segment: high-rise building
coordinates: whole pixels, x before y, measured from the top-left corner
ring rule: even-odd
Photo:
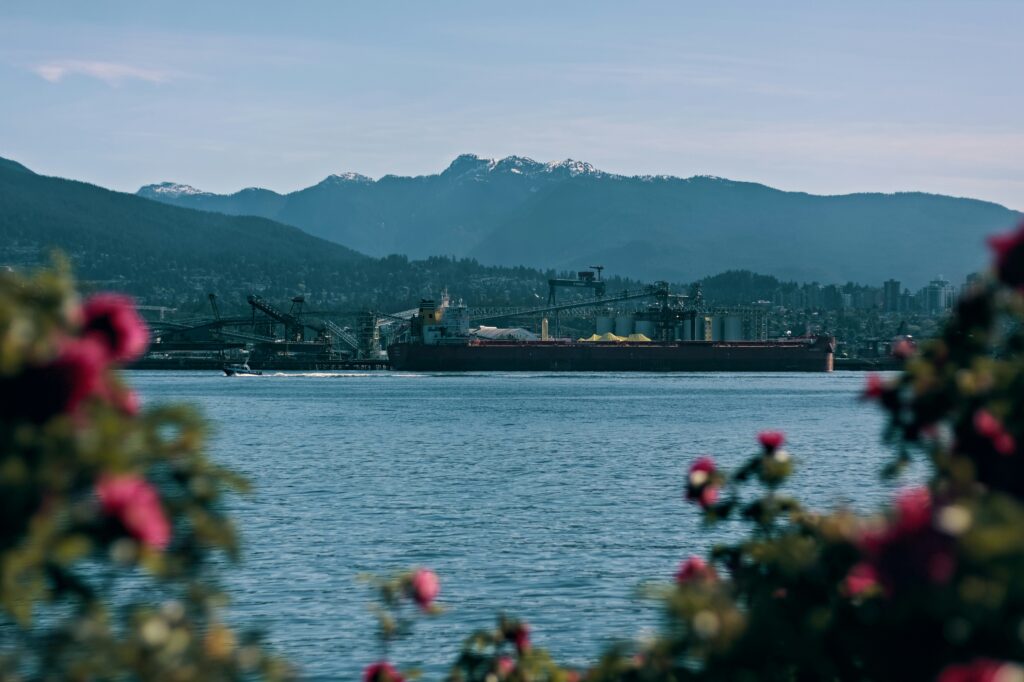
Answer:
[[[899,312],[901,308],[901,282],[893,279],[891,279],[883,283],[883,310],[886,312]]]
[[[921,291],[923,308],[927,312],[936,313],[943,312],[951,308],[955,299],[955,289],[949,281],[945,280],[940,277],[932,281]]]
[[[840,288],[835,285],[830,284],[824,286],[822,290],[822,307],[826,310],[833,311],[843,309],[843,304]]]
[[[977,272],[971,273],[966,276],[965,282],[961,288],[961,295],[965,294],[981,282],[982,278],[980,273]]]

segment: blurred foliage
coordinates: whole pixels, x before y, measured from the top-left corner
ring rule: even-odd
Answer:
[[[835,680],[938,680],[942,682],[1005,682],[1024,679],[1024,520],[1024,227],[1017,232],[992,240],[997,259],[992,273],[963,295],[941,337],[920,347],[901,348],[902,372],[890,378],[869,377],[863,398],[876,402],[888,417],[885,437],[892,443],[896,457],[880,474],[893,478],[916,456],[930,464],[927,484],[902,491],[889,508],[867,518],[842,508],[824,514],[803,508],[796,496],[782,492],[794,466],[781,432],[762,431],[757,452],[732,473],[723,472],[708,455],[693,461],[684,482],[684,498],[698,508],[709,525],[739,520],[750,532],[734,543],[714,546],[708,561],[696,556],[683,561],[672,585],[658,590],[665,621],[654,637],[610,648],[592,668],[581,673],[562,668],[543,651],[530,646],[527,624],[502,617],[497,628],[469,636],[447,679],[453,682],[552,681],[628,682],[702,680],[772,681]]]
[[[282,679],[291,675],[288,665],[263,650],[258,632],[236,632],[220,616],[227,599],[215,583],[215,555],[235,559],[238,549],[232,524],[222,511],[224,490],[245,490],[244,480],[212,464],[202,452],[204,422],[187,407],[154,407],[140,412],[137,400],[118,375],[117,367],[143,351],[145,328],[127,299],[110,295],[80,304],[65,268],[59,267],[27,276],[0,272],[0,602],[0,680],[193,680]]]
[[[750,535],[736,543],[714,547],[707,571],[683,564],[675,585],[664,594],[665,622],[657,637],[631,651],[611,651],[588,673],[588,680],[999,680],[1024,679],[1024,671],[1015,662],[1024,661],[1024,447],[1024,328],[1024,225],[1017,233],[993,240],[998,259],[993,274],[964,294],[941,337],[908,357],[903,370],[890,380],[871,376],[864,394],[888,414],[887,439],[894,445],[895,459],[882,474],[895,477],[915,456],[926,459],[932,471],[926,486],[903,491],[885,513],[866,519],[842,509],[828,513],[811,512],[778,490],[793,468],[777,432],[763,433],[759,452],[731,475],[722,474],[706,456],[692,465],[685,497],[700,506],[710,524],[737,517],[750,525]]]

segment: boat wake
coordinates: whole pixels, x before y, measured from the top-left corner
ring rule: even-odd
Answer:
[[[408,373],[378,372],[274,372],[263,376],[276,377],[305,378],[418,378],[428,376],[424,374]]]

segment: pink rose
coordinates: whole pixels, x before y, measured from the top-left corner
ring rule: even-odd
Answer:
[[[873,565],[867,562],[860,562],[852,567],[849,572],[843,583],[844,591],[851,596],[859,596],[879,586],[879,579],[877,571]]]
[[[711,485],[707,485],[700,493],[697,500],[699,504],[702,508],[707,509],[712,506],[718,501],[720,494],[720,490],[717,486]]]
[[[1016,441],[1010,434],[1003,432],[996,437],[993,441],[993,446],[998,453],[1002,455],[1012,455],[1016,449]]]
[[[60,413],[75,413],[84,400],[96,394],[102,390],[106,359],[105,352],[101,345],[90,339],[68,339],[62,344],[58,356],[46,365],[26,367],[20,374],[0,380],[0,413],[7,419],[25,419],[38,423],[44,422]]]
[[[896,358],[903,359],[908,359],[913,355],[916,349],[916,346],[913,341],[907,338],[901,338],[892,345],[891,351],[891,355]]]
[[[866,381],[865,387],[862,393],[862,399],[879,399],[885,391],[885,383],[879,375],[875,374],[869,374]]]
[[[503,679],[509,677],[515,669],[516,665],[515,661],[511,658],[507,656],[502,656],[497,659],[497,671],[499,678]]]
[[[988,411],[984,409],[980,409],[975,412],[973,420],[974,428],[981,436],[991,439],[1002,433],[1002,424]]]
[[[957,563],[955,542],[951,537],[933,524],[933,502],[928,489],[921,487],[903,491],[896,499],[894,519],[886,526],[863,533],[859,545],[886,595],[890,596],[909,586],[920,585],[924,580],[936,584],[947,584],[956,573]],[[862,573],[855,577],[866,577]]]
[[[1012,435],[1007,432],[1003,424],[987,410],[981,408],[975,412],[973,419],[974,430],[982,437],[989,440],[996,451],[1003,455],[1012,455],[1016,448],[1016,442]]]
[[[700,473],[710,474],[716,471],[716,466],[712,458],[708,456],[702,456],[695,461],[691,466],[689,471],[691,475],[691,478],[694,473],[702,472]]]
[[[159,496],[154,488],[143,478],[133,475],[124,475],[116,476],[104,475],[97,484],[96,489],[104,514],[118,519],[131,535],[147,546],[158,549],[164,549],[170,543],[171,527],[161,505]]]
[[[717,574],[713,567],[709,565],[701,558],[697,556],[691,556],[682,563],[675,576],[677,584],[687,584],[697,582],[712,582],[717,580]]]
[[[133,390],[129,389],[125,389],[117,393],[112,397],[111,401],[120,411],[129,416],[137,416],[140,410],[140,401],[137,393]]]
[[[101,389],[103,381],[103,373],[106,368],[101,346],[87,339],[76,339],[65,343],[60,354],[49,366],[51,376],[64,383],[65,411],[74,412],[83,400],[95,394]]]
[[[145,323],[138,314],[131,298],[119,294],[106,293],[96,295],[87,300],[83,306],[84,323],[82,333],[83,337],[97,339],[103,344],[111,361],[126,362],[136,359],[143,354],[148,344],[149,333]]]
[[[1001,281],[1012,287],[1021,287],[1024,283],[1024,222],[1013,232],[993,236],[988,239],[988,243],[995,255],[995,267],[997,275]]]
[[[904,533],[910,533],[918,531],[930,525],[932,514],[932,502],[931,495],[928,489],[924,487],[913,487],[900,492],[896,500],[897,522],[896,531]]]
[[[1007,680],[1018,679],[1024,672],[1019,666],[1009,663],[979,658],[968,664],[960,664],[947,666],[938,676],[937,682],[997,682],[1001,680]]]
[[[97,395],[126,416],[137,416],[140,410],[140,400],[138,394],[133,390],[126,387],[115,385],[106,385],[99,390]]]
[[[713,481],[712,476],[717,471],[713,459],[707,456],[701,456],[691,466],[688,473],[685,499],[695,501],[706,509],[718,500],[718,487]]]
[[[528,624],[520,621],[512,624],[506,627],[503,632],[506,641],[513,643],[520,655],[525,653],[530,650],[531,646],[530,637],[530,628]]]
[[[404,682],[404,678],[400,674],[391,664],[385,661],[380,661],[366,667],[363,674],[363,682]]]
[[[784,434],[780,431],[768,430],[759,432],[758,439],[761,445],[767,450],[771,452],[779,448],[785,440]]]
[[[413,575],[410,583],[411,595],[414,601],[423,609],[428,609],[440,592],[440,584],[438,576],[432,570],[420,568]]]

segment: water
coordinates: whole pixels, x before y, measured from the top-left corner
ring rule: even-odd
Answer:
[[[453,661],[462,639],[504,610],[532,623],[535,644],[550,649],[559,661],[584,666],[610,642],[643,634],[658,624],[657,605],[636,597],[638,585],[671,577],[680,560],[736,533],[736,527],[703,531],[697,512],[681,500],[685,469],[694,458],[707,452],[728,468],[756,451],[755,434],[766,427],[785,431],[798,468],[788,487],[812,506],[825,509],[844,502],[866,510],[882,504],[892,492],[875,484],[890,451],[880,444],[881,414],[856,399],[865,379],[861,373],[765,375],[511,374],[421,375],[392,373],[306,374],[227,378],[213,373],[134,372],[129,378],[147,402],[193,401],[212,422],[211,457],[250,478],[255,492],[230,503],[244,540],[244,562],[227,577],[235,620],[267,628],[270,642],[312,678],[357,679],[360,668],[379,657],[368,588],[355,578],[363,572],[388,573],[422,565],[435,569],[442,578],[443,616],[418,623],[412,636],[393,648],[391,656],[402,666],[421,666],[433,680]]]

